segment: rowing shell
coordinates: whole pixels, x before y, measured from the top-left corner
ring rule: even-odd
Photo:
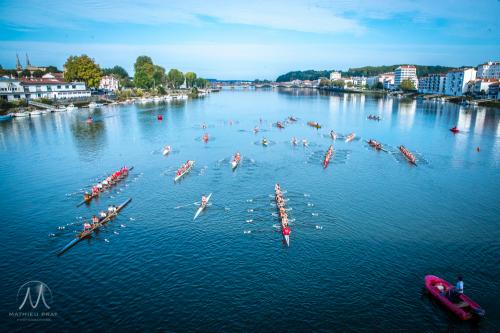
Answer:
[[[129,168],[127,174],[117,179],[116,181],[109,184],[106,189],[108,189],[112,186],[115,185],[122,180],[128,176],[130,171],[134,170],[134,166],[133,166]],[[100,193],[105,191],[104,187],[103,190],[99,192],[99,194],[95,195],[91,195],[88,199],[84,199],[83,201],[76,205],[76,207],[79,207],[85,203],[90,203],[94,198],[98,197]]]
[[[231,162],[231,166],[233,171],[237,168],[241,160],[241,155],[238,160],[235,160],[233,157],[233,160]]]
[[[189,162],[188,160],[189,166],[182,174],[178,175],[174,178],[174,182],[176,182],[189,172],[190,172],[195,163],[195,161],[194,160],[190,160]]]
[[[116,212],[107,216],[103,218],[89,230],[85,230],[78,234],[76,239],[74,239],[69,243],[62,249],[58,252],[58,257],[67,251],[79,242],[85,238],[89,236],[105,224],[110,221],[113,217],[117,216],[120,211],[127,205],[131,202],[132,198],[130,198],[127,200],[119,206],[117,207]]]
[[[212,194],[211,192],[207,197],[207,200],[205,205],[201,205],[198,209],[195,215],[194,216],[193,220],[195,220],[201,213],[206,207],[207,206]]]

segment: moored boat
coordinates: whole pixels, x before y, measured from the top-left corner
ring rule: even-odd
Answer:
[[[78,108],[73,105],[75,104],[70,103],[72,104],[70,104],[66,107],[67,111],[72,111]]]
[[[237,152],[234,156],[231,162],[231,166],[233,171],[237,168],[240,162],[241,158],[241,156],[239,152]]]
[[[399,148],[399,149],[401,152],[409,162],[415,165],[416,165],[416,159],[414,155],[408,150],[403,146],[401,145]]]
[[[0,121],[7,121],[12,119],[13,118],[12,114],[7,114],[9,115],[0,115]]]
[[[457,299],[453,301],[449,299],[449,291],[454,288],[450,283],[443,279],[433,275],[426,275],[424,281],[425,287],[429,294],[437,300],[444,306],[462,320],[468,320],[477,317],[483,317],[485,314],[485,310],[480,307],[479,305],[464,294],[457,294]]]
[[[211,192],[206,198],[206,200],[200,204],[200,206],[196,212],[193,219],[194,221],[197,218],[206,207],[207,206],[212,194]]]
[[[78,243],[80,241],[86,238],[92,234],[97,230],[110,221],[113,217],[117,216],[120,211],[133,199],[129,198],[123,203],[114,210],[114,212],[108,212],[107,217],[100,218],[98,222],[91,225],[83,231],[78,234],[74,240],[67,244],[64,248],[59,251],[58,255],[61,255]]]
[[[13,116],[17,118],[20,118],[29,117],[29,113],[25,112],[15,112],[17,113],[13,113]]]
[[[37,116],[43,115],[41,114],[43,113],[39,110],[35,110],[29,113],[30,117]]]
[[[326,168],[328,165],[330,160],[333,153],[333,145],[330,145],[330,146],[325,155],[323,163],[324,168]]]
[[[355,133],[350,133],[352,134],[347,135],[345,141],[346,143],[352,141],[355,137]]]
[[[189,160],[178,170],[174,179],[174,182],[176,182],[179,180],[188,173],[190,172],[193,167],[195,163],[195,161],[193,160]]]

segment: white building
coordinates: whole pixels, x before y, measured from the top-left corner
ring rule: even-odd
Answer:
[[[489,62],[482,64],[478,66],[477,75],[478,78],[493,79],[500,79],[500,62],[496,61],[498,62]]]
[[[341,79],[341,72],[335,71],[334,71],[330,73],[330,80],[334,81],[337,80]]]
[[[451,71],[447,73],[445,81],[445,85],[444,94],[454,96],[462,96],[467,90],[466,88],[469,81],[475,80],[476,76],[476,70],[473,68],[463,68],[457,69]]]
[[[353,85],[356,87],[363,87],[367,84],[367,80],[366,77],[360,76],[362,77],[352,77]]]
[[[384,89],[391,89],[394,84],[394,73],[390,72],[386,73],[384,73],[377,76],[370,77],[366,79],[366,84],[370,87],[374,87],[377,83],[381,83],[383,85]]]
[[[24,88],[26,98],[37,99],[41,98],[56,99],[63,99],[86,98],[91,96],[91,92],[86,89],[85,83],[81,82],[66,82],[55,79],[46,79],[43,78],[39,79],[22,80],[21,84]]]
[[[432,74],[419,78],[418,86],[418,90],[420,93],[431,94],[443,94],[445,85],[446,78],[446,74]]]
[[[406,80],[411,80],[416,88],[418,88],[418,79],[416,73],[416,67],[412,65],[402,65],[397,68],[394,73],[395,75],[394,82],[394,86],[395,88],[399,88],[402,82]]]
[[[472,92],[475,96],[482,97],[487,97],[489,94],[489,89],[492,84],[494,84],[498,83],[498,79],[476,79],[476,80],[472,82],[474,83]]]
[[[19,80],[14,79],[6,77],[0,77],[0,99],[8,101],[12,101],[21,99],[25,98],[24,88],[21,84]]]
[[[99,89],[105,90],[108,91],[115,91],[119,89],[119,80],[114,77],[115,76],[109,75],[107,75],[102,77],[99,85]]]

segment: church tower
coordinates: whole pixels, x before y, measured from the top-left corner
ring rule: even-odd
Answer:
[[[16,54],[16,69],[17,71],[21,71],[23,70],[19,60],[19,57],[17,53]]]

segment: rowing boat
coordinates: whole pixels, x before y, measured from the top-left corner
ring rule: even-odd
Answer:
[[[401,145],[399,148],[399,149],[401,152],[409,162],[415,165],[416,165],[416,159],[414,155],[408,150],[403,146]]]
[[[175,176],[174,181],[175,182],[179,180],[185,175],[190,172],[192,168],[194,165],[195,161],[193,160],[188,160],[187,165],[188,163],[188,167],[181,173],[176,174],[176,178]],[[179,172],[180,168],[178,171]],[[182,170],[182,167],[181,168]]]
[[[332,155],[333,151],[333,145],[330,145],[330,146],[325,155],[325,157],[323,163],[324,168],[326,168],[328,165]]]
[[[231,166],[233,171],[237,168],[240,162],[241,158],[241,156],[239,152],[237,152],[234,156],[231,162]]]
[[[276,125],[278,128],[283,129],[284,127],[285,126],[281,123],[283,122],[278,121]]]
[[[382,150],[382,146],[381,143],[378,142],[374,140],[370,139],[371,140],[366,141],[369,145],[377,150]]]
[[[169,146],[165,146],[162,153],[164,156],[168,155],[171,151],[171,147]]]
[[[336,140],[337,138],[337,134],[336,132],[332,130],[330,133],[330,136],[332,140]]]
[[[310,120],[307,124],[312,127],[315,127],[317,129],[321,128],[321,125],[319,123],[311,121]]]
[[[282,193],[280,189],[278,184],[276,184],[275,187],[275,199],[278,212],[278,216],[280,220],[282,234],[287,246],[289,246],[290,240],[290,233],[291,231],[289,227],[287,222],[284,221],[287,220],[285,204],[284,205],[284,200],[282,196]],[[280,208],[284,208],[285,212],[283,217],[280,213]],[[279,198],[283,199],[283,203],[280,205],[278,201],[278,197]]]
[[[355,137],[355,133],[350,133],[352,134],[347,135],[345,141],[346,143],[352,141]]]
[[[103,192],[105,189],[104,187],[101,191],[97,192],[87,196],[85,194],[83,201],[76,205],[76,207],[79,207],[85,203],[89,204],[91,200],[98,197],[102,191]],[[128,168],[128,172],[115,180],[115,181],[109,183],[106,189],[109,188],[114,185],[115,185],[122,180],[127,177],[130,171],[135,167],[131,166],[133,167]]]
[[[269,143],[267,139],[265,137],[262,141],[262,145],[267,146],[268,146]]]
[[[81,232],[69,243],[65,247],[59,251],[58,255],[60,256],[71,248],[79,242],[85,238],[86,238],[92,234],[97,230],[110,221],[113,217],[117,216],[120,211],[127,205],[129,204],[132,198],[126,199],[126,201],[116,208],[116,210],[114,213],[110,213],[105,217],[101,218],[100,220],[89,229]]]
[[[202,138],[202,139],[206,144],[208,142],[209,138],[208,134],[206,133],[205,133]]]
[[[196,212],[193,219],[194,221],[197,218],[206,207],[207,206],[212,194],[211,192],[207,197],[206,199],[206,203],[201,205]]]

